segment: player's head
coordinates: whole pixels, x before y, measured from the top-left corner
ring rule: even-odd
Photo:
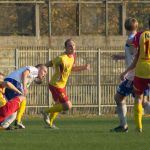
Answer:
[[[41,80],[47,75],[48,71],[47,67],[43,64],[39,64],[34,67],[38,68],[39,72],[38,70],[38,78]]]
[[[75,53],[75,42],[71,39],[67,39],[64,44],[65,48],[67,54],[71,54]]]
[[[4,77],[5,75],[4,74],[0,72],[0,81],[4,81]]]
[[[134,18],[130,17],[125,20],[125,24],[124,25],[126,30],[130,32],[135,31],[138,29],[138,21]]]

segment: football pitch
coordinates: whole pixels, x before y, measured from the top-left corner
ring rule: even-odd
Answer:
[[[40,118],[29,118],[24,121],[26,128],[25,130],[0,131],[0,150],[9,150],[7,149],[14,150],[148,150],[150,146],[150,118],[144,118],[143,123],[144,133],[139,133],[135,132],[133,120],[131,119],[128,120],[129,124],[129,133],[113,133],[109,132],[109,129],[116,126],[118,122],[116,117],[92,117],[88,118],[84,117],[77,117],[73,118],[73,117],[66,118],[58,118],[56,122],[57,126],[61,129],[55,130],[44,128],[43,120]]]

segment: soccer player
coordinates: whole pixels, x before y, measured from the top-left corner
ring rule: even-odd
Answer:
[[[6,104],[1,107],[0,108],[0,130],[4,129],[8,130],[12,130],[13,128],[8,126],[4,124],[5,119],[6,119],[15,112],[19,109],[20,105],[20,103],[26,98],[23,96],[19,96],[12,98],[10,101],[6,102]]]
[[[72,108],[72,104],[68,97],[66,93],[65,86],[66,88],[66,83],[71,72],[71,71],[75,71],[88,70],[90,67],[90,65],[88,64],[81,66],[74,66],[75,58],[75,42],[71,39],[67,39],[65,42],[65,52],[59,56],[55,58],[51,61],[47,62],[46,65],[48,67],[53,67],[55,68],[55,72],[52,77],[49,83],[49,88],[52,94],[55,103],[53,106],[53,107],[46,109],[43,113],[45,123],[51,128],[57,128],[53,123],[54,119],[55,119],[59,112],[66,111]]]
[[[16,88],[22,92],[25,97],[28,92],[28,87],[30,86],[31,82],[35,80],[36,82],[36,79],[41,80],[46,76],[47,72],[47,67],[45,65],[41,64],[38,65],[34,67],[32,66],[26,66],[14,71],[5,78],[5,81],[11,82]],[[22,124],[21,119],[25,110],[26,104],[26,99],[25,99],[21,102],[20,106],[19,110],[18,110],[16,119],[15,124],[18,128],[20,128],[24,129],[26,127]],[[17,93],[7,88],[6,87],[5,94],[5,95],[8,100],[8,101],[17,96],[19,96],[21,95]],[[14,116],[12,115],[7,121],[7,118],[4,124],[12,123]],[[10,121],[11,119],[12,121]]]
[[[8,88],[19,94],[22,94],[21,91],[18,90],[14,85],[7,81],[4,81],[4,74],[0,72],[0,123],[2,123],[2,121],[3,121],[9,116],[16,111],[19,107],[18,102],[21,102],[23,97],[24,96],[20,96],[20,98],[18,98],[16,97],[9,102],[7,102],[7,101],[4,94],[5,94],[5,88]],[[5,127],[3,128],[1,125],[0,128],[3,129],[5,129]]]
[[[134,45],[138,47],[138,51],[132,63],[120,76],[121,79],[123,79],[127,73],[131,70],[135,68],[135,75],[133,83],[134,87],[135,97],[134,114],[134,118],[136,125],[137,130],[138,132],[142,132],[142,99],[144,90],[148,89],[148,84],[150,84],[150,30],[146,30],[137,36],[136,37],[133,41],[134,41]],[[149,28],[150,26],[150,19],[149,21]]]
[[[7,102],[7,101],[4,95],[5,93],[5,88],[11,89],[13,91],[19,94],[22,94],[21,91],[20,91],[12,84],[10,82],[4,81],[4,74],[0,72],[0,107],[3,107]]]
[[[126,115],[127,111],[127,107],[125,101],[128,95],[129,96],[131,93],[134,98],[133,85],[133,81],[135,73],[134,70],[132,70],[126,74],[125,78],[120,84],[117,89],[117,92],[114,97],[117,105],[116,110],[117,111],[120,123],[116,128],[112,129],[111,130],[111,131],[118,132],[128,132],[128,127]],[[138,23],[138,22],[135,18],[131,18],[131,17],[127,19],[126,18],[125,24],[125,28],[128,33],[129,33],[128,38],[126,42],[125,49],[125,58],[126,66],[129,66],[132,62],[136,53],[137,50],[134,47],[129,45],[128,42],[129,40],[132,41],[137,33]],[[150,110],[150,104],[147,100],[147,97],[149,93],[149,90],[145,90],[144,93],[143,102],[143,106],[146,109]],[[123,57],[119,56],[115,56],[116,59],[123,59]]]

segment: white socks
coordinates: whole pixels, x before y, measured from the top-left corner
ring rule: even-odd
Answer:
[[[8,128],[11,124],[16,118],[17,112],[14,113],[5,119],[1,124],[2,127],[4,128]]]
[[[127,108],[126,104],[122,104],[122,103],[118,105],[117,106],[117,112],[120,122],[120,126],[126,127],[127,125],[127,120],[126,116],[127,112]]]

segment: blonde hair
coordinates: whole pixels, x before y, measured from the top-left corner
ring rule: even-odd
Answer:
[[[138,23],[137,19],[130,17],[126,19],[125,24],[126,25],[124,25],[126,30],[128,31],[132,31],[137,30],[138,26]]]
[[[0,74],[1,76],[5,76],[1,71]]]

